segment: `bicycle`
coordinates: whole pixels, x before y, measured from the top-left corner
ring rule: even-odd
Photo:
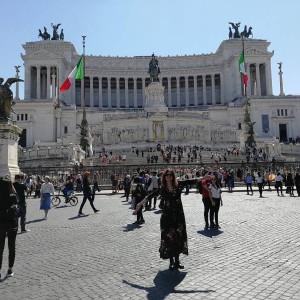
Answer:
[[[66,196],[64,195],[60,195],[61,189],[59,189],[59,191],[58,195],[52,197],[51,202],[54,207],[58,206],[61,202],[61,196],[64,197],[65,201],[65,203],[70,203],[70,205],[75,206],[78,204],[78,198],[74,195],[74,191],[70,191],[72,192],[70,194]]]

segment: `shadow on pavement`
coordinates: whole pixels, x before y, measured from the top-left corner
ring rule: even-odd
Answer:
[[[65,204],[65,205],[55,207],[55,209],[65,208],[69,206]]]
[[[125,226],[123,226],[123,232],[128,232],[132,231],[136,229],[141,229],[139,228],[143,227],[138,224],[128,224]]]
[[[213,230],[203,230],[197,231],[197,233],[202,234],[204,236],[212,238],[213,236],[217,236],[223,233],[224,232],[216,229],[211,229]]]
[[[77,215],[68,219],[70,220],[74,220],[86,217],[90,216],[88,215],[83,215],[79,216]]]
[[[35,223],[40,222],[45,220],[42,218],[41,219],[37,219],[25,222],[27,223],[25,224]]]
[[[175,287],[181,283],[184,279],[187,273],[188,272],[180,272],[177,270],[170,271],[169,269],[164,271],[159,271],[153,281],[155,286],[149,287],[145,287],[137,284],[131,283],[126,280],[123,280],[123,284],[124,283],[131,286],[131,287],[146,291],[148,300],[162,300],[169,296],[171,293],[178,294],[204,293],[216,292],[213,290],[175,290]],[[180,296],[177,297],[180,299]]]

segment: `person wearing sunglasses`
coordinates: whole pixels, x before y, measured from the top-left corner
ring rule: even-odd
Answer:
[[[170,261],[169,270],[177,269],[182,269],[185,267],[180,263],[179,256],[182,252],[182,254],[188,255],[187,235],[185,218],[181,198],[182,187],[178,185],[173,169],[168,169],[163,172],[162,179],[161,195],[163,203],[163,210],[160,221],[161,237],[161,241],[159,250],[161,259],[169,259]]]

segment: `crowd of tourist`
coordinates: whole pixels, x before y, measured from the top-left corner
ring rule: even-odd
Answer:
[[[295,197],[295,190],[300,197],[300,174],[281,170],[274,174],[268,171],[248,170],[244,175],[242,168],[235,171],[231,169],[224,169],[217,164],[213,167],[185,168],[176,167],[172,169],[168,168],[161,169],[139,168],[131,174],[119,174],[113,171],[110,177],[113,195],[119,193],[122,187],[123,196],[136,214],[137,218],[134,224],[141,225],[146,222],[143,212],[151,210],[161,209],[161,242],[159,250],[161,258],[170,260],[169,270],[184,268],[179,259],[179,254],[188,254],[187,237],[184,214],[181,199],[182,192],[189,194],[191,186],[196,188],[196,192],[201,193],[204,207],[204,215],[205,229],[220,229],[218,213],[222,202],[222,190],[226,189],[230,192],[234,189],[236,180],[245,184],[248,195],[253,195],[253,184],[258,187],[259,197],[263,197],[263,190],[270,189],[273,184],[278,196],[284,196],[284,193]],[[40,199],[40,210],[44,212],[43,220],[47,220],[49,211],[51,207],[51,198],[55,193],[55,186],[61,189],[66,199],[71,191],[83,192],[83,198],[78,213],[78,217],[84,216],[83,209],[87,200],[95,213],[99,211],[94,205],[95,192],[100,191],[101,179],[99,171],[92,173],[87,171],[73,175],[68,174],[52,177],[35,174],[25,175],[16,175],[14,183],[4,177],[0,178],[0,186],[1,190],[0,201],[0,270],[1,270],[5,239],[8,238],[9,260],[7,276],[13,276],[13,268],[15,257],[15,244],[19,217],[21,221],[20,225],[21,233],[29,232],[26,226],[26,198],[33,197]],[[13,215],[8,216],[7,212],[13,205],[18,203],[20,207],[20,216]],[[162,151],[176,151],[176,156],[187,149],[167,149]],[[192,152],[198,149],[191,149],[190,153],[195,156],[197,152]],[[12,198],[13,193],[19,197]],[[179,242],[174,244],[174,239]]]

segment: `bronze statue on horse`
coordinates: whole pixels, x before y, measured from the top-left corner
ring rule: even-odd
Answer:
[[[152,82],[157,82],[159,81],[158,76],[160,73],[160,69],[158,63],[158,61],[153,52],[152,57],[152,58],[149,64],[149,68],[148,73],[150,74],[150,78]]]

